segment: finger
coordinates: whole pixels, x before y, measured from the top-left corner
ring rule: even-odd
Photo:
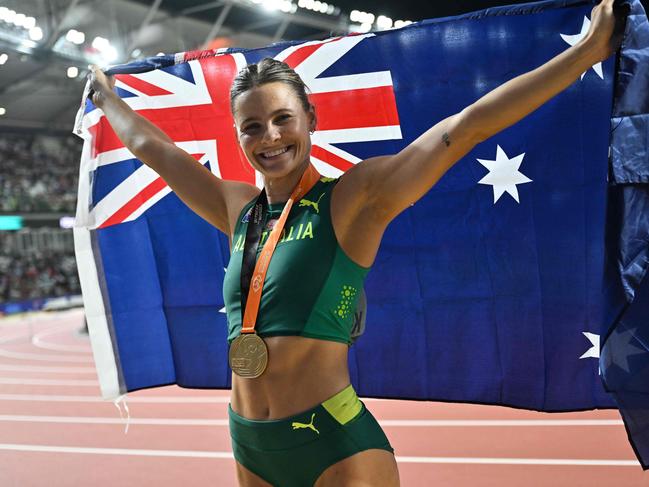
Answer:
[[[625,2],[616,2],[613,7],[613,9],[615,20],[615,24],[612,36],[610,42],[612,49],[617,50],[620,46],[623,39],[626,27],[626,21],[631,9],[630,5]]]

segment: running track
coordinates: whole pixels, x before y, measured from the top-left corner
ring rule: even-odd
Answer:
[[[227,429],[228,391],[204,391],[166,387],[129,394],[130,421],[127,434],[117,406],[101,400],[88,339],[77,332],[82,327],[82,311],[72,311],[0,319],[0,487],[64,486],[127,487],[207,486],[234,487],[236,482]],[[649,473],[644,474],[634,457],[617,411],[545,414],[499,407],[382,400],[366,400],[367,404],[381,422],[396,451],[403,486],[483,486],[622,487],[649,486]]]

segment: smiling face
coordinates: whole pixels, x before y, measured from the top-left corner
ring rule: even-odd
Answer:
[[[266,177],[275,178],[284,177],[308,164],[311,148],[310,131],[315,129],[315,117],[312,111],[307,112],[299,99],[290,86],[281,82],[273,82],[257,86],[237,96],[234,102],[234,116],[239,143],[246,157],[252,166]]]

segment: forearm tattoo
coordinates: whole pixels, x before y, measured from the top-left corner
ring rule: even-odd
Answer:
[[[449,145],[450,147],[450,140],[449,136],[447,132],[446,132],[442,135],[442,139],[448,148]]]

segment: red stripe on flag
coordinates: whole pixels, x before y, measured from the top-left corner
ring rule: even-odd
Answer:
[[[132,75],[124,74],[120,75],[116,75],[116,78],[131,87],[148,96],[167,95],[172,93],[168,91],[163,89],[158,86],[152,84],[142,80]]]
[[[167,186],[166,182],[161,178],[159,177],[147,186],[123,206],[98,228],[102,228],[123,222],[127,218],[138,209],[152,197],[165,187]],[[198,161],[206,154],[204,153],[190,154]]]
[[[152,197],[167,186],[166,182],[160,177],[149,184],[118,210],[98,228],[103,228],[121,223],[138,209]]]
[[[324,44],[318,43],[319,44],[308,45],[298,49],[289,55],[284,61],[287,64],[294,69]]]
[[[311,94],[310,97],[315,106],[318,119],[317,130],[331,130],[399,125],[399,117],[392,85],[379,87],[337,92]]]
[[[313,144],[311,152],[312,156],[344,172],[351,168],[354,164],[319,146]]]
[[[230,121],[229,131],[225,131],[225,122],[216,118],[215,109],[211,104],[189,107],[177,107],[161,109],[149,109],[137,110],[139,114],[151,121],[175,141],[210,140],[227,136],[234,138],[235,133]],[[91,133],[99,135],[96,139],[96,152],[100,153],[124,147],[104,115],[97,124],[90,128]],[[219,128],[222,132],[216,132]]]

